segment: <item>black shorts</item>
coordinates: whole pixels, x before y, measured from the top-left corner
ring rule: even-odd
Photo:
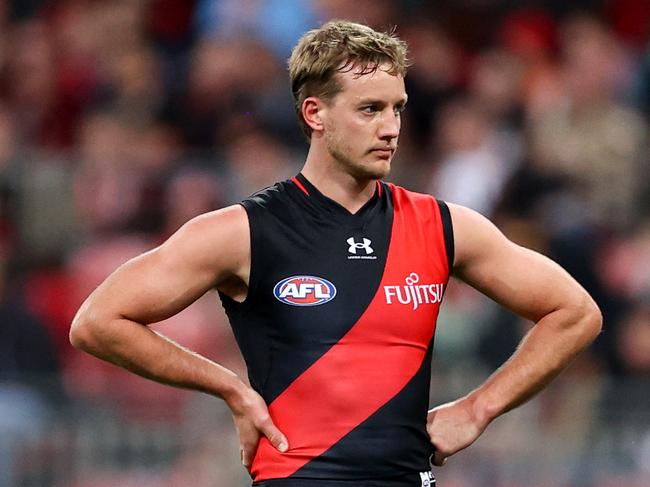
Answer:
[[[435,487],[436,483],[435,479],[430,472],[425,472],[405,475],[395,478],[383,479],[361,480],[329,480],[307,479],[296,478],[276,479],[264,481],[253,484],[253,487]]]

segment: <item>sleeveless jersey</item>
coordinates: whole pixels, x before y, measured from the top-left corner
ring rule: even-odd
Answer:
[[[429,470],[432,449],[426,429],[432,348],[437,316],[453,259],[453,238],[448,206],[430,196],[414,193],[392,184],[378,182],[374,196],[355,215],[319,192],[302,174],[266,189],[241,202],[249,218],[251,237],[251,268],[247,298],[241,303],[220,295],[247,365],[251,386],[265,399],[274,422],[289,440],[289,452],[281,453],[262,437],[250,471],[255,483],[269,487],[291,485],[288,480],[386,480]]]

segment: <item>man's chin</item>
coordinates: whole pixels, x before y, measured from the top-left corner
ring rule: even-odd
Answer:
[[[361,168],[366,174],[369,179],[382,179],[388,176],[390,172],[391,166],[390,159],[388,160],[383,160],[375,162],[367,166]]]
[[[340,161],[345,161],[344,164],[348,171],[355,179],[360,180],[382,179],[388,176],[390,172],[392,158],[374,158],[363,159],[358,161],[346,160],[342,158],[337,159]]]

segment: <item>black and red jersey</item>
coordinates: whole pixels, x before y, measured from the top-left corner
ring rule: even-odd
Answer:
[[[302,174],[266,189],[243,201],[251,228],[251,269],[248,296],[242,304],[222,295],[222,300],[248,368],[251,385],[265,398],[274,422],[289,440],[289,452],[280,453],[263,437],[250,471],[256,484],[272,487],[290,485],[289,479],[332,480],[386,480],[428,471],[432,449],[426,430],[432,346],[438,312],[453,260],[453,241],[450,216],[446,205],[430,196],[414,193],[392,184],[378,182],[374,196],[355,215],[319,192]]]

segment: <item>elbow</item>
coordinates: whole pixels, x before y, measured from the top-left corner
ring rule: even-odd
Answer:
[[[91,339],[91,335],[88,329],[88,325],[76,317],[75,318],[70,328],[69,334],[69,338],[71,345],[75,348],[79,350],[85,351],[88,349]]]
[[[593,342],[600,333],[602,331],[603,319],[602,313],[597,304],[589,297],[583,308],[583,320],[582,318],[584,333],[587,343]]]
[[[86,305],[85,304],[77,313],[72,322],[69,333],[69,339],[72,346],[77,349],[83,351],[88,352],[95,347],[92,345],[96,343],[96,332],[97,322],[91,318],[91,314]]]

